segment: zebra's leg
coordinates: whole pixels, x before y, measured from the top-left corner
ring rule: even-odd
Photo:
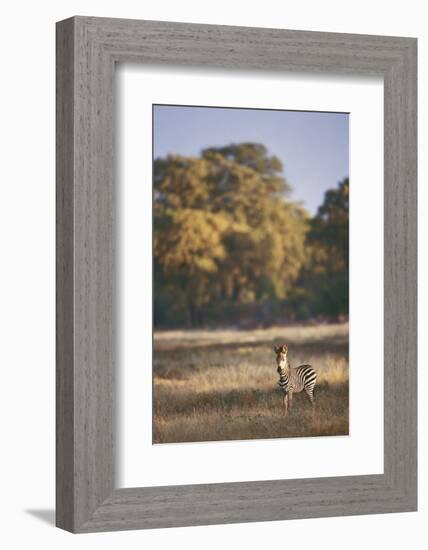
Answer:
[[[306,393],[312,406],[314,406],[314,399],[313,394],[314,388],[313,386],[311,387],[306,387],[305,390]]]
[[[289,391],[289,402],[288,404],[290,411],[292,407],[292,405],[293,392]]]
[[[284,417],[287,416],[288,410],[289,401],[288,400],[288,393],[283,393],[283,415]]]

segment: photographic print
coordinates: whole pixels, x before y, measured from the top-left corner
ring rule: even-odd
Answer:
[[[349,431],[349,362],[348,358],[349,296],[349,113],[169,105],[153,105],[153,444],[171,443],[347,435]]]

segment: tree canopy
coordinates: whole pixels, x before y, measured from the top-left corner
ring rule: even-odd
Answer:
[[[301,205],[288,199],[291,189],[282,173],[283,167],[278,158],[269,155],[265,146],[257,143],[244,143],[215,148],[204,149],[199,157],[185,157],[177,155],[156,159],[154,163],[154,260],[155,324],[162,326],[186,324],[195,326],[216,321],[226,322],[225,316],[233,307],[239,311],[246,307],[254,308],[268,304],[285,304],[295,296],[296,284],[300,281],[315,284],[309,275],[321,267],[331,274],[329,261],[333,259],[336,265],[334,273],[347,269],[347,214],[342,216],[337,211],[337,202],[344,201],[345,188],[340,187],[340,199],[334,190],[329,192],[316,217],[312,220]]]
[[[326,192],[324,200],[310,224],[310,230],[307,235],[307,261],[302,271],[298,286],[305,289],[306,307],[310,307],[313,315],[322,314],[335,317],[348,314],[349,306],[349,178],[345,178],[337,187]]]

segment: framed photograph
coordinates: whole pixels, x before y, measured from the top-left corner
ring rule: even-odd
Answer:
[[[154,169],[153,254],[154,262],[153,285],[154,336],[153,357],[153,443],[165,443],[349,435],[348,356],[349,267],[349,113],[341,113],[169,105],[153,105]],[[299,413],[290,415],[294,394],[303,392],[310,406],[299,408]],[[285,161],[294,187],[283,177]],[[213,139],[226,145],[202,147]],[[266,143],[287,160],[270,154]],[[258,138],[259,142],[243,141],[247,136]],[[300,191],[301,203],[291,199]],[[184,156],[199,150],[200,156]],[[323,366],[318,372],[311,364]],[[315,393],[320,401],[315,409]],[[282,406],[278,406],[278,395],[282,397]],[[298,363],[291,367],[291,356]],[[339,183],[330,189],[332,180]],[[290,347],[283,340],[294,342]]]
[[[416,38],[407,38],[80,17],[57,23],[57,526],[75,533],[411,511],[417,508],[416,190],[417,176]]]

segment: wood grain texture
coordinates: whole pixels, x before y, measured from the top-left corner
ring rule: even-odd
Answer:
[[[73,229],[74,223],[73,205],[74,201],[73,169],[74,151],[74,105],[73,101],[74,79],[74,23],[59,24],[56,39],[56,59],[58,69],[56,73],[56,95],[57,99],[56,118],[56,293],[56,478],[56,521],[58,526],[72,531],[74,524],[74,441],[73,433],[74,411],[74,352],[73,345],[74,323],[73,307],[74,285],[73,275],[74,257]]]
[[[288,519],[293,518],[411,511],[416,509],[417,490],[416,403],[417,378],[416,319],[416,39],[406,38],[326,33],[143,21],[76,17],[57,24],[57,525],[72,532],[81,532]],[[385,374],[384,475],[377,475],[167,487],[114,489],[115,249],[115,214],[113,104],[114,62],[128,62],[267,72],[299,71],[382,75],[385,89],[385,281]]]

